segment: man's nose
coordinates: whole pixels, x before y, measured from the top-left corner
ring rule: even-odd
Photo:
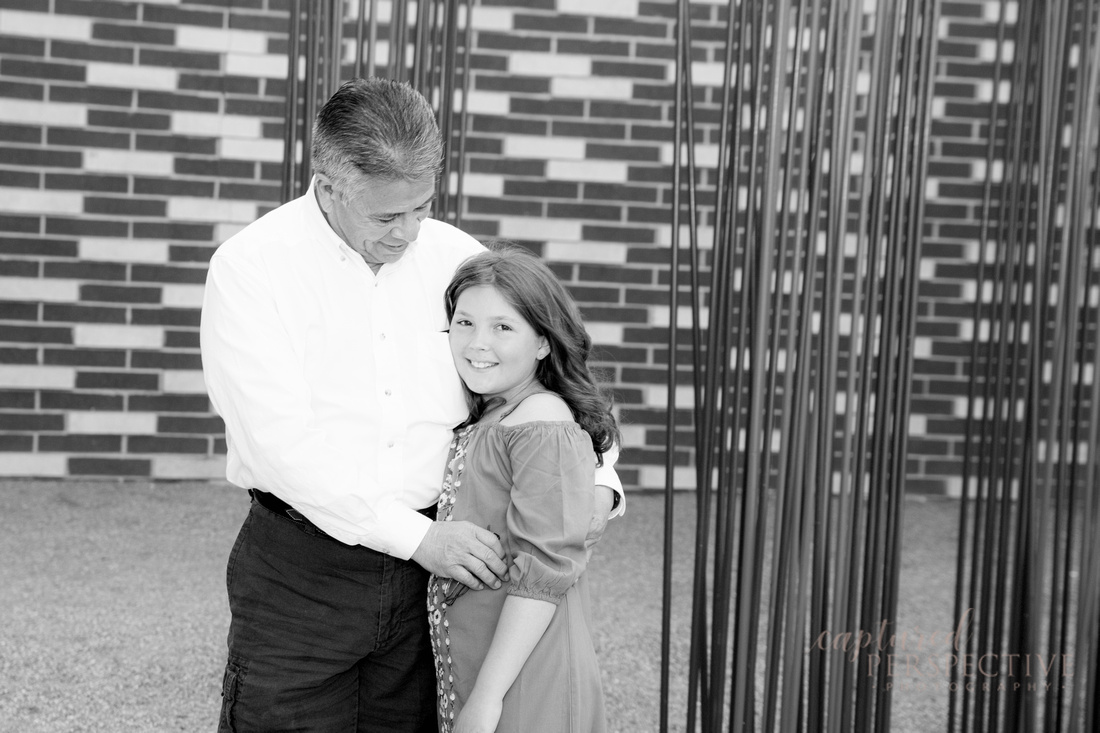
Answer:
[[[399,217],[395,222],[395,226],[391,230],[391,234],[405,242],[412,242],[416,240],[418,236],[420,225],[420,220],[415,214],[410,212]]]

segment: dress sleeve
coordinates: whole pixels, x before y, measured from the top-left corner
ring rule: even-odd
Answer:
[[[539,422],[520,424],[505,435],[512,471],[511,500],[507,516],[514,565],[511,569],[510,594],[558,603],[584,571],[586,563],[585,541],[594,509],[594,455],[589,437],[580,427],[570,423]]]

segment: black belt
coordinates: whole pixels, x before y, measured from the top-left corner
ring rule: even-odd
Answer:
[[[324,535],[324,532],[291,506],[273,494],[256,489],[250,489],[249,494],[262,506],[272,512],[287,517],[296,522],[309,526]],[[418,510],[418,512],[434,521],[436,514],[436,506],[434,505]]]

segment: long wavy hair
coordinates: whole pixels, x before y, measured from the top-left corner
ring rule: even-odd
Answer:
[[[568,405],[576,421],[591,437],[593,445],[602,465],[602,456],[621,438],[611,407],[611,399],[599,390],[587,364],[592,342],[584,327],[580,310],[552,271],[530,252],[508,242],[490,242],[490,249],[467,260],[457,269],[445,293],[445,303],[448,321],[452,320],[459,295],[471,287],[486,285],[496,288],[505,299],[539,335],[546,338],[550,351],[537,365],[536,377],[542,386],[560,396]],[[471,413],[466,424],[475,422],[497,403],[466,390]]]

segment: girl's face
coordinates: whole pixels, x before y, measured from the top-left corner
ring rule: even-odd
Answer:
[[[450,325],[449,342],[453,358],[460,376],[470,390],[487,398],[502,397],[509,402],[536,381],[535,373],[538,361],[549,353],[549,344],[493,286],[481,285],[468,288],[458,296]]]

